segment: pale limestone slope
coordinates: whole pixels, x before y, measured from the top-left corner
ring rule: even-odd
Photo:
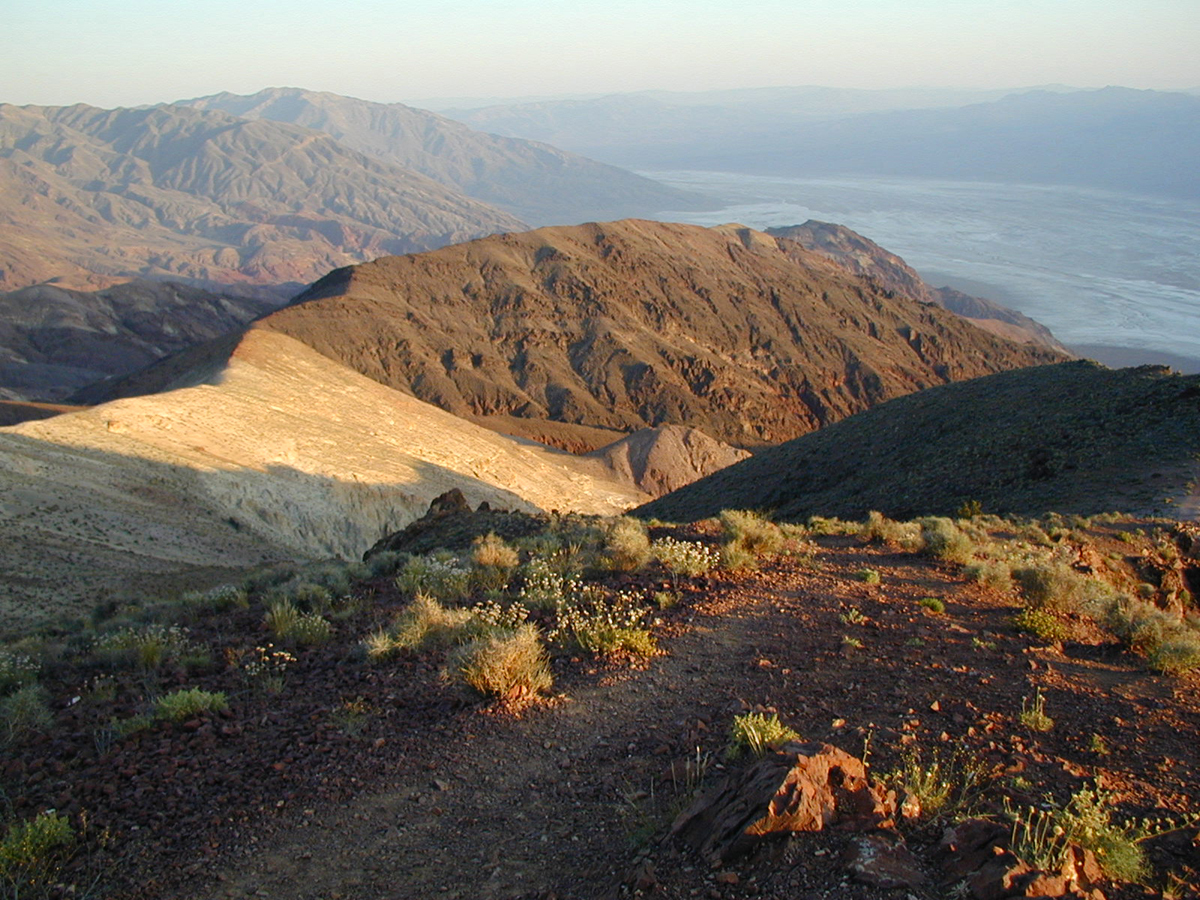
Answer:
[[[356,374],[285,335],[254,329],[247,333],[225,365],[209,369],[200,383],[149,396],[115,401],[88,410],[0,430],[0,543],[7,551],[0,560],[0,611],[26,621],[89,604],[117,591],[154,589],[199,567],[238,568],[283,558],[355,557],[387,531],[398,529],[424,512],[433,496],[459,487],[473,505],[485,500],[495,507],[613,513],[643,501],[645,496],[614,481],[601,463],[522,443],[490,431]]]

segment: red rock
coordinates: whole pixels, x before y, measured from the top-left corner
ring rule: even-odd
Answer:
[[[902,843],[897,843],[880,834],[870,834],[853,839],[842,859],[855,880],[865,885],[888,889],[906,888],[911,889],[923,886],[928,881],[917,860]]]

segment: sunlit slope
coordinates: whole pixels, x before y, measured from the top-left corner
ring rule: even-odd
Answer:
[[[107,594],[201,567],[243,567],[271,559],[358,555],[385,532],[403,526],[426,510],[431,499],[450,488],[460,488],[471,503],[526,510],[537,508],[610,513],[646,498],[604,477],[602,464],[523,444],[470,423],[353,373],[285,335],[251,329],[227,358],[200,368],[202,383],[150,396],[115,401],[84,411],[0,430],[0,540],[7,551],[0,563],[0,599],[6,612],[24,619],[94,602]]]

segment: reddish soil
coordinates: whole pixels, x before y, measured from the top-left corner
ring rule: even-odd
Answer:
[[[1044,648],[1010,628],[1013,599],[964,581],[953,567],[849,538],[821,538],[815,567],[781,559],[757,572],[681,583],[682,598],[656,626],[664,652],[642,663],[558,657],[554,697],[521,710],[473,703],[439,680],[436,655],[374,665],[362,661],[356,643],[401,605],[387,580],[369,586],[376,599],[369,611],[339,623],[333,643],[298,654],[278,695],[252,692],[221,662],[200,676],[166,675],[148,691],[195,685],[231,694],[228,715],[157,727],[106,747],[95,729],[112,714],[130,716],[137,708],[104,708],[88,699],[66,706],[83,685],[45,678],[60,712],[54,734],[14,749],[0,766],[0,783],[12,814],[24,819],[49,806],[90,821],[88,847],[63,871],[64,879],[103,896],[126,898],[285,898],[335,900],[422,898],[784,897],[945,897],[932,866],[929,885],[897,893],[851,884],[838,856],[847,838],[835,832],[803,833],[718,872],[662,837],[690,795],[697,760],[707,760],[707,781],[721,773],[731,717],[747,709],[774,711],[807,740],[826,740],[867,760],[876,775],[894,767],[907,747],[961,746],[990,766],[998,780],[980,811],[997,814],[1000,793],[1031,804],[1051,792],[1060,802],[1093,778],[1115,791],[1121,816],[1200,813],[1200,676],[1157,677],[1096,632],[1082,642]],[[259,609],[194,624],[193,634],[217,650],[266,640]],[[1148,842],[1152,862],[1194,883],[1200,868],[1195,828]],[[1040,734],[1019,724],[1022,702],[1040,689],[1055,726]],[[907,845],[927,864],[942,828],[906,828]],[[1150,888],[1111,886],[1108,898],[1156,896]],[[853,574],[868,565],[883,576],[878,586],[860,582]],[[944,600],[946,613],[936,616],[917,603],[927,596]],[[641,575],[630,585],[662,587]]]

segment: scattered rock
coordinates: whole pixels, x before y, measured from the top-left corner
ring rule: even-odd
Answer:
[[[860,836],[851,841],[844,856],[843,861],[855,880],[862,884],[886,889],[905,888],[917,888],[926,884],[927,879],[917,860],[903,844],[877,833]]]
[[[769,837],[823,829],[830,826],[853,830],[866,830],[891,826],[896,805],[894,793],[885,794],[869,783],[864,763],[832,745],[819,742],[791,742],[781,750],[725,777],[712,791],[700,798],[675,821],[670,833],[695,848],[712,863],[723,862],[742,854]]]

